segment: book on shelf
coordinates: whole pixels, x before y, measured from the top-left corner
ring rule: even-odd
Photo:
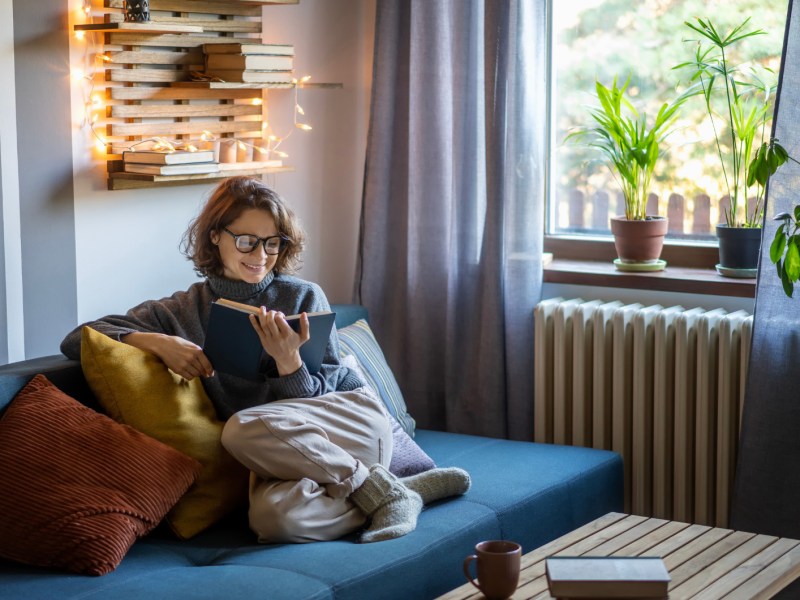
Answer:
[[[215,370],[252,380],[258,380],[263,373],[261,367],[265,353],[249,316],[260,312],[261,308],[221,298],[212,303],[207,332],[203,350]],[[299,349],[301,358],[312,375],[320,370],[335,319],[335,313],[331,311],[308,312],[310,338]],[[294,330],[299,332],[300,322],[300,315],[285,316],[286,321]],[[266,371],[270,368],[267,362]]]
[[[245,69],[291,71],[293,68],[293,57],[286,55],[246,54],[239,54],[231,53],[229,54],[212,54],[206,55],[206,69],[219,69],[238,70]]]
[[[634,557],[604,556],[600,557],[582,556],[575,557],[559,556],[550,556],[545,559],[546,574],[550,595],[560,598],[667,598],[670,575],[661,557]]]
[[[245,42],[234,42],[230,43],[216,43],[203,45],[203,52],[206,54],[263,54],[287,56],[294,56],[294,46],[289,44],[268,44]]]
[[[291,71],[257,70],[227,69],[207,69],[205,74],[212,77],[216,77],[227,82],[252,83],[293,83],[294,75]]]
[[[197,174],[214,173],[219,172],[219,163],[215,162],[193,163],[166,165],[124,162],[124,171],[130,173],[156,175],[174,175]]]
[[[123,152],[123,161],[126,163],[132,163],[166,165],[209,162],[214,160],[214,152],[209,150],[187,151],[174,151],[170,152],[162,151],[140,150],[138,151],[127,151]]]

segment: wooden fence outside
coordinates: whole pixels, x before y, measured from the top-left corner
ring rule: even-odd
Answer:
[[[710,197],[705,194],[697,194],[690,203],[681,194],[673,193],[667,198],[666,211],[670,236],[679,237],[715,236],[716,223],[724,221],[724,215],[731,205],[727,195],[717,202],[715,216],[719,217],[712,222],[712,210]],[[567,195],[567,204],[568,226],[560,227],[561,231],[601,232],[608,233],[610,228],[609,223],[610,217],[624,214],[624,201],[621,194],[612,199],[606,191],[598,191],[588,196],[578,189],[571,189]],[[659,196],[650,193],[647,204],[647,215],[665,214],[659,208]],[[614,206],[610,207],[613,199]]]

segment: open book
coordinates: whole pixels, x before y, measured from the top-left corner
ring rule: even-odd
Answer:
[[[265,354],[259,338],[249,318],[249,314],[259,314],[260,308],[221,298],[212,304],[208,328],[203,350],[215,370],[247,379],[258,380],[263,375],[262,360]],[[319,372],[335,319],[335,313],[330,311],[308,312],[310,337],[300,348],[300,355],[310,374]],[[285,316],[288,324],[297,332],[300,327],[300,315]]]

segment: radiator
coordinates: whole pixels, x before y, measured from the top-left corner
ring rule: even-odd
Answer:
[[[555,298],[540,302],[535,309],[535,441],[615,450],[623,457],[625,474],[625,510],[635,514],[727,528],[753,319],[748,312],[660,306]]]

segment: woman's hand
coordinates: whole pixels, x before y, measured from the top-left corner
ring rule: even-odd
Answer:
[[[308,316],[303,312],[300,317],[300,333],[294,331],[286,321],[283,313],[276,311],[268,311],[262,305],[260,314],[249,317],[258,335],[265,352],[275,360],[279,375],[290,375],[302,367],[302,360],[299,353],[299,348],[310,338]]]
[[[127,335],[122,338],[125,343],[150,352],[162,360],[169,369],[185,379],[190,380],[196,377],[211,377],[214,373],[213,368],[208,359],[203,352],[201,347],[189,341],[179,337],[156,333],[135,332]]]

